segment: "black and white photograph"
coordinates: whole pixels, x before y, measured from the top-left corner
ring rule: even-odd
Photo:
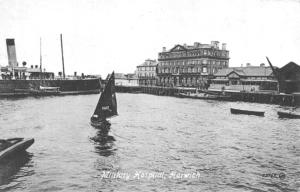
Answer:
[[[0,0],[0,192],[207,192],[300,192],[300,0],[59,0]]]

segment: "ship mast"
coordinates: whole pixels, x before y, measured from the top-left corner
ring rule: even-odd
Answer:
[[[42,76],[43,71],[42,66],[42,41],[40,36],[40,79],[44,78],[42,77],[43,75]]]
[[[60,34],[61,46],[61,50],[62,60],[63,74],[63,79],[65,79],[65,73],[64,60],[63,47],[62,34]]]

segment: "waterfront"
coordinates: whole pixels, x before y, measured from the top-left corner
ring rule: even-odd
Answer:
[[[0,99],[0,127],[1,137],[35,137],[35,142],[28,152],[15,161],[0,165],[0,191],[90,191],[195,191],[297,191],[300,185],[297,181],[300,175],[299,164],[300,131],[299,120],[278,119],[277,110],[287,110],[291,108],[274,105],[236,102],[227,102],[184,99],[141,94],[130,94],[120,93],[116,95],[118,99],[119,116],[111,120],[112,125],[109,136],[101,137],[96,129],[89,125],[89,119],[97,102],[99,95],[91,95],[14,99]],[[234,115],[230,114],[229,107],[243,108],[266,111],[265,117]],[[179,174],[197,173],[196,177],[190,178],[177,178],[174,174]]]

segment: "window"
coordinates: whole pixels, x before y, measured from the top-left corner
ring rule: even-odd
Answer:
[[[203,67],[202,71],[204,72],[202,73],[207,73],[207,68],[205,67]]]

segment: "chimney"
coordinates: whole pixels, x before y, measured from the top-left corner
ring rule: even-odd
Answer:
[[[247,63],[246,66],[249,67],[252,65],[249,63]]]
[[[163,47],[162,51],[165,52],[166,52],[166,47]]]
[[[216,49],[219,49],[219,42],[217,41],[211,41],[211,46]]]
[[[187,47],[187,44],[185,43],[182,45],[185,47]]]
[[[77,72],[74,72],[74,76],[76,77],[77,76]]]
[[[226,43],[222,43],[222,50],[226,50]]]
[[[262,63],[261,62],[260,67],[265,67],[265,65],[266,64]]]
[[[197,48],[201,45],[200,44],[199,42],[194,42],[194,47]]]
[[[10,67],[14,67],[18,66],[17,60],[16,58],[16,54],[15,43],[14,39],[6,39],[7,50],[8,58],[8,64]]]
[[[243,64],[241,64],[241,67],[243,67]]]

